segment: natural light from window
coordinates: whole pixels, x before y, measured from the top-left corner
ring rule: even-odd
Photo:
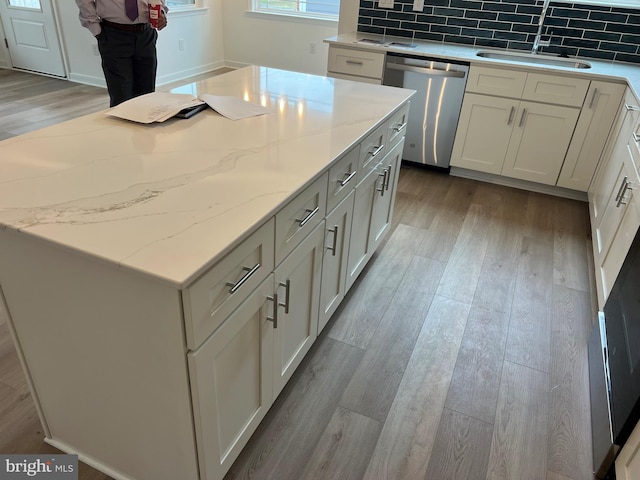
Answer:
[[[253,11],[305,17],[333,19],[338,20],[340,5],[340,0],[252,0],[252,7]]]

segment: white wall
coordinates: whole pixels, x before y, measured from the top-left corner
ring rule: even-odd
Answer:
[[[157,81],[159,85],[216,69],[224,66],[224,48],[222,30],[221,0],[208,0],[208,9],[189,12],[169,12],[167,27],[160,32],[157,48],[158,52],[158,74]],[[66,52],[69,80],[94,85],[105,86],[104,79],[100,64],[100,58],[95,49],[96,41],[88,30],[79,25],[78,9],[74,1],[56,2],[58,20],[61,32],[63,48]],[[185,46],[183,50],[178,49],[181,43]]]
[[[338,33],[342,34],[345,33],[349,33],[357,31],[357,25],[360,0],[342,0],[340,3],[340,7],[339,22]]]
[[[323,43],[324,38],[336,35],[338,24],[334,21],[315,20],[251,13],[247,12],[248,6],[247,0],[222,0],[223,4],[225,61],[227,65],[236,67],[252,64],[322,75],[326,74],[327,66],[328,46]]]

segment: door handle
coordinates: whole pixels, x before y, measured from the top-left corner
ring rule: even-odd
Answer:
[[[519,123],[518,127],[521,128],[523,127],[525,120],[525,118],[527,111],[525,107],[522,112],[521,118]]]
[[[515,113],[515,106],[511,106],[511,108],[507,123],[507,126],[511,125],[512,121],[513,121],[513,117]]]

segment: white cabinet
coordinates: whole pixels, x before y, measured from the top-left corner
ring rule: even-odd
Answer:
[[[322,330],[339,305],[347,291],[346,281],[347,277],[347,263],[355,195],[353,187],[348,195],[326,218],[325,235],[325,247],[323,260],[318,327],[318,333]]]
[[[574,131],[580,111],[578,107],[583,103],[589,84],[588,80],[553,75],[530,73],[486,67],[471,67],[451,160],[453,166],[555,186]]]
[[[371,215],[371,222],[369,240],[369,251],[375,251],[390,228],[391,225],[397,182],[404,142],[400,142],[394,146],[380,163],[377,171],[379,176],[382,175],[382,181],[376,190],[374,197]]]
[[[638,423],[622,449],[615,462],[615,466],[616,478],[619,480],[635,480],[640,479],[640,423]]]
[[[203,345],[195,351],[188,354],[200,470],[202,480],[221,479],[240,452],[268,410],[272,402],[273,336],[274,330],[269,320],[273,315],[273,303],[268,300],[274,290],[273,275],[270,275],[241,305]]]
[[[638,173],[639,157],[635,133],[640,127],[639,112],[640,108],[632,93],[627,91],[624,104],[620,112],[614,135],[608,145],[601,165],[590,189],[589,194],[598,302],[602,308],[617,276],[631,243],[640,224],[640,197],[634,194],[640,186],[640,177]]]
[[[328,70],[327,76],[370,83],[381,84],[383,72],[385,55],[384,52],[375,52],[359,49],[353,49],[329,45]]]
[[[579,110],[575,108],[523,101],[519,104],[515,117],[514,125],[501,175],[549,185],[555,185],[578,119]]]
[[[317,337],[318,325],[318,314],[324,233],[324,222],[322,222],[292,252],[275,271],[275,278],[278,304],[277,321],[274,326],[273,394],[277,396],[311,347]]]
[[[600,81],[592,81],[587,96],[587,100],[582,110],[557,183],[558,186],[581,191],[587,191],[601,156],[625,91],[625,85]]]

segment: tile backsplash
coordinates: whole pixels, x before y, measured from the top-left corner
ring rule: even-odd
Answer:
[[[521,50],[531,50],[538,28],[538,24],[544,0],[428,0],[421,12],[413,11],[413,0],[395,0],[393,9],[379,8],[377,0],[360,0],[358,27],[359,32],[398,36],[419,40],[464,44],[480,47],[491,47]],[[640,9],[622,8],[571,3],[550,2],[543,26],[543,39],[551,39],[551,46],[539,49],[543,52],[626,62],[640,63]]]

